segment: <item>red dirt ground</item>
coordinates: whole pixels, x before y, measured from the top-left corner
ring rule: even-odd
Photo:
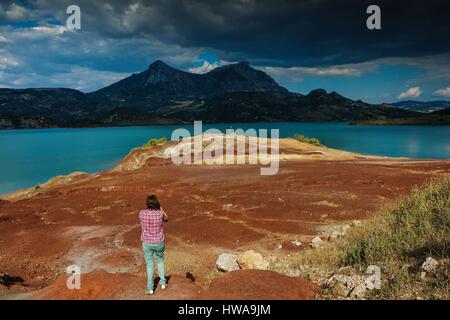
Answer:
[[[373,159],[354,156],[344,160],[311,159],[287,160],[280,163],[279,174],[272,176],[261,176],[258,166],[244,165],[202,166],[190,165],[176,166],[166,159],[151,158],[141,167],[135,170],[117,170],[76,178],[72,181],[46,188],[29,196],[0,202],[0,272],[20,277],[25,281],[11,284],[9,288],[0,285],[0,298],[11,299],[142,299],[145,282],[145,268],[139,240],[138,211],[143,207],[147,194],[157,194],[171,221],[165,225],[166,241],[166,273],[172,277],[169,288],[165,292],[159,291],[151,299],[213,299],[222,298],[253,299],[268,298],[297,299],[313,299],[314,286],[305,280],[287,277],[268,271],[245,270],[224,275],[215,271],[215,261],[220,253],[253,249],[264,254],[284,255],[299,248],[289,247],[290,241],[297,239],[305,243],[323,226],[342,223],[357,219],[366,219],[391,203],[393,199],[407,194],[413,186],[421,185],[433,176],[449,173],[450,161],[415,161],[404,159]],[[66,288],[65,267],[76,263],[82,267],[82,291],[71,291]],[[193,275],[195,283],[185,277],[187,272]],[[276,249],[279,244],[283,244],[283,250]]]

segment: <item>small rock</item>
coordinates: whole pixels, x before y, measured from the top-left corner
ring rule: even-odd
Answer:
[[[330,236],[329,239],[330,242],[333,242],[340,238],[342,235],[342,233],[338,231],[333,231]]]
[[[282,244],[280,244],[276,247],[279,249],[282,249],[283,248]]]
[[[291,240],[291,245],[297,247],[301,246],[302,244],[301,242],[297,240],[293,240],[292,242]]]
[[[426,272],[430,272],[431,273],[435,271],[438,266],[439,262],[432,258],[433,257],[428,257],[422,265],[421,268],[423,270]]]
[[[299,277],[301,273],[300,274],[300,270],[296,269],[288,269],[285,274],[290,277]]]
[[[420,272],[420,278],[421,280],[425,280],[426,276],[426,272],[425,271],[421,271],[423,272]]]
[[[353,220],[351,224],[352,227],[355,227],[361,224],[361,221],[357,220]]]
[[[228,272],[232,271],[239,270],[239,266],[237,263],[237,255],[229,253],[221,253],[216,262],[216,268],[220,271],[224,272]]]
[[[329,239],[330,235],[331,234],[327,231],[323,231],[319,233],[319,235],[320,237],[325,239]]]
[[[335,296],[346,297],[349,295],[351,288],[348,288],[344,282],[340,281],[337,277],[333,276],[331,278],[327,280],[326,285],[326,287],[330,290],[331,294]]]
[[[366,292],[366,288],[365,285],[356,285],[351,291],[349,295],[350,298],[355,299],[360,299],[364,298]]]
[[[236,260],[238,264],[241,269],[248,269],[267,270],[269,266],[269,262],[265,259],[263,257],[260,253],[258,253],[253,250],[248,250],[238,256]]]
[[[322,246],[323,242],[320,237],[317,236],[315,237],[311,240],[310,245],[313,248],[318,248]]]
[[[342,229],[342,234],[345,235],[346,233],[351,227],[350,225],[346,224],[347,225],[343,225],[341,231]]]
[[[223,205],[223,209],[227,211],[232,209],[233,207],[233,206],[230,202],[229,204],[225,204]]]
[[[342,297],[347,297],[349,294],[349,289],[345,287],[345,286],[340,283],[336,283],[331,289],[330,291],[332,295]]]
[[[350,294],[355,288],[360,287],[354,292],[352,297],[362,297],[362,292],[366,290],[364,282],[364,277],[355,275],[351,276],[339,274],[335,274],[325,282],[325,287],[329,289],[332,294],[336,296],[346,297],[350,296]]]

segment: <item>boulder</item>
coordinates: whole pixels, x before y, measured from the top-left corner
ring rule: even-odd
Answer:
[[[241,254],[237,257],[237,262],[240,268],[243,269],[248,269],[267,270],[269,266],[269,262],[259,253],[256,252],[252,250],[248,250]]]
[[[228,272],[232,271],[239,270],[239,266],[237,262],[237,255],[229,253],[221,253],[216,262],[216,268],[220,271],[224,272]]]
[[[439,262],[431,257],[428,257],[423,264],[422,263],[421,269],[426,272],[433,273],[437,268],[439,264]]]
[[[313,248],[318,248],[322,246],[323,242],[320,237],[317,236],[313,238],[310,242],[310,246]]]

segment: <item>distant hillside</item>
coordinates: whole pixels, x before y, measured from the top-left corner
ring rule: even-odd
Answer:
[[[76,90],[62,88],[32,89],[0,89],[0,128],[29,128],[134,125],[180,123],[190,122],[195,119],[210,122],[306,121],[353,121],[371,119],[404,118],[419,117],[420,113],[387,105],[372,105],[359,101],[348,99],[335,92],[328,93],[322,89],[313,90],[307,95],[292,93],[280,86],[268,75],[251,67],[248,62],[241,62],[217,68],[205,74],[194,74],[173,68],[161,61],[155,61],[145,71],[135,74],[97,91],[86,94]]]
[[[423,114],[418,117],[401,118],[381,119],[375,119],[359,121],[353,122],[352,125],[450,125],[450,107],[445,109],[436,111],[429,113]]]
[[[166,113],[165,117],[180,119],[188,122],[198,119],[208,122],[263,122],[286,121],[351,121],[365,119],[379,119],[403,117],[416,117],[418,113],[386,105],[372,105],[359,101],[348,99],[334,92],[328,93],[322,89],[312,90],[307,96],[295,93],[269,92],[237,92],[215,95],[203,100],[198,100],[187,106],[176,108]]]
[[[450,107],[442,110],[441,110],[433,112],[433,114],[440,115],[450,115]]]
[[[415,111],[421,112],[425,112],[427,113],[444,109],[450,107],[450,101],[441,101],[443,100],[435,101],[430,101],[426,102],[418,101],[406,100],[408,101],[402,101],[394,103],[391,104],[391,105],[402,108]]]

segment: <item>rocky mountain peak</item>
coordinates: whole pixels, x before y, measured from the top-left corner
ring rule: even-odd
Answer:
[[[325,95],[327,95],[327,91],[325,89],[319,88],[318,89],[312,90],[308,95],[308,96],[313,97],[317,97]]]
[[[170,66],[161,60],[157,60],[150,64],[150,65],[147,70],[154,70],[169,69],[173,69]]]
[[[148,69],[144,72],[146,79],[144,86],[164,82],[172,81],[180,74],[184,72],[173,68],[161,60],[157,60],[151,64]]]

